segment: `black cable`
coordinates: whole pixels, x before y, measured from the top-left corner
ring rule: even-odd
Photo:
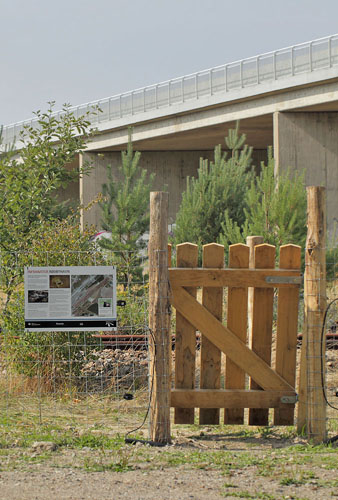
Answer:
[[[328,406],[329,406],[335,410],[338,411],[338,407],[336,407],[329,402],[327,396],[325,388],[324,372],[323,359],[323,350],[324,340],[325,330],[325,326],[327,315],[332,304],[338,301],[338,297],[329,303],[325,311],[322,327],[321,336],[321,378],[323,395],[326,402]]]
[[[331,306],[337,301],[338,301],[338,297],[330,302],[326,308],[323,320],[321,335],[321,376],[322,390],[325,401],[328,406],[337,411],[338,411],[338,407],[335,406],[331,404],[328,400],[327,394],[326,393],[324,376],[323,355],[324,355],[323,350],[325,331],[325,327],[327,316],[328,313]],[[338,435],[335,436],[331,438],[330,438],[325,441],[325,444],[331,444],[337,441],[338,441]],[[325,348],[326,346],[326,340],[325,342]]]
[[[137,427],[127,432],[125,436],[124,440],[126,444],[134,444],[138,443],[147,444],[151,446],[158,447],[163,447],[167,444],[150,440],[146,440],[134,438],[127,438],[130,434],[134,433],[143,427],[148,417],[150,409],[153,389],[155,364],[156,356],[156,345],[155,338],[150,328],[149,332],[152,337],[153,342],[154,346],[154,360],[152,374],[150,391],[149,398],[148,407],[144,418],[142,423]]]

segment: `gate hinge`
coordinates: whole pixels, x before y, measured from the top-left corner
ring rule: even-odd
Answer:
[[[290,284],[301,285],[302,283],[302,276],[266,276],[265,280],[267,283],[280,284]]]
[[[298,400],[298,394],[291,396],[282,396],[281,398],[281,402],[284,404],[295,404]]]

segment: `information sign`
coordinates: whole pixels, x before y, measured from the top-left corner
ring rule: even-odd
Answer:
[[[116,266],[80,266],[62,267],[54,266],[52,267],[26,267],[24,273],[25,303],[25,331],[110,331],[117,327],[116,312]]]

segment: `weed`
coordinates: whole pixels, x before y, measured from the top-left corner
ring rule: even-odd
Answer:
[[[105,471],[124,472],[134,469],[129,463],[131,455],[130,451],[125,449],[121,449],[117,450],[113,455],[113,461],[110,460],[110,452],[109,455],[109,460],[103,448],[100,451],[99,458],[95,460],[89,457],[85,457],[84,462],[84,469],[89,472],[101,472]]]
[[[301,484],[302,482],[294,477],[285,477],[280,480],[280,484],[284,486],[296,485],[297,486]]]
[[[243,490],[238,492],[233,492],[225,491],[224,496],[240,498],[254,499],[256,500],[260,499],[261,500],[276,500],[276,496],[263,492],[257,492],[253,493],[253,494],[246,490]]]

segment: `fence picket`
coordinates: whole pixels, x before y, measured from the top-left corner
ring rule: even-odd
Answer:
[[[194,389],[195,381],[195,364],[196,342],[196,330],[177,310],[176,317],[175,359],[175,387],[178,389]],[[176,246],[177,262],[177,267],[197,267],[198,263],[198,246],[190,243],[183,243]],[[175,424],[194,424],[194,408],[175,408]],[[196,298],[197,291],[197,287],[185,287],[189,294]]]
[[[259,357],[269,364],[271,364],[272,325],[273,317],[273,302],[274,290],[265,288],[255,288],[253,295],[252,330],[251,348]],[[275,247],[267,244],[263,244],[255,247],[255,260],[254,264],[256,269],[266,268],[275,268]],[[268,415],[269,411],[266,409],[249,409],[249,425],[268,425]],[[250,389],[261,389],[255,381],[251,379],[250,385]]]
[[[220,389],[221,377],[221,351],[202,334],[201,343],[201,357],[200,380],[200,385],[201,389]],[[222,320],[222,313],[223,291],[223,287],[203,287],[203,295],[202,300],[203,306],[219,320]],[[203,268],[224,268],[224,246],[214,243],[203,245]],[[200,408],[199,420],[200,424],[219,424],[220,408]]]
[[[276,348],[276,370],[290,385],[295,386],[296,361],[298,315],[299,289],[285,288],[287,289],[279,289],[278,296],[277,329]],[[301,265],[301,247],[289,244],[280,247],[280,268],[285,269],[300,269]],[[282,408],[275,409],[274,414],[274,425],[293,425],[294,421],[294,406],[290,405],[290,407],[281,409]]]
[[[247,330],[248,288],[229,287],[228,293],[227,326],[241,341],[246,342]],[[245,372],[238,367],[233,361],[227,357],[225,371],[225,389],[245,389]],[[237,244],[229,246],[229,268],[249,268],[249,256],[250,250],[248,246],[241,244]],[[224,424],[243,424],[244,418],[244,411],[242,407],[237,409],[224,409]]]

